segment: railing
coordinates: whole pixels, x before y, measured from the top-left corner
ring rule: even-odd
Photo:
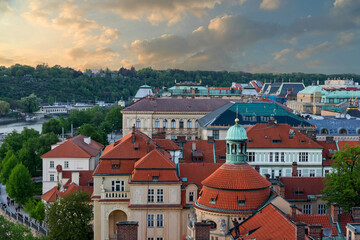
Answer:
[[[130,192],[102,192],[101,195],[101,199],[117,200],[126,199],[130,199]]]

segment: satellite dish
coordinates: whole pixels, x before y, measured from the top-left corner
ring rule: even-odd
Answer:
[[[338,114],[337,113],[335,117],[338,118],[341,116]]]
[[[352,117],[348,114],[345,115],[346,119],[348,119],[348,120]]]
[[[323,233],[326,237],[330,237],[332,234],[332,229],[330,228],[325,228],[323,229]]]
[[[345,114],[341,114],[341,118],[345,118]]]

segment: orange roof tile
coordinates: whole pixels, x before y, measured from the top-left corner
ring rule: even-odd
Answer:
[[[158,150],[154,149],[139,160],[136,162],[134,167],[137,169],[155,169],[153,168],[160,169],[176,169],[176,167],[175,163],[170,160],[170,159],[166,157]]]
[[[62,194],[58,191],[57,186],[54,187],[47,192],[42,195],[41,197],[44,201],[49,202],[55,202],[59,196],[60,198]]]
[[[62,177],[65,178],[69,178],[70,184],[73,180],[72,179],[72,173],[74,172],[78,172],[79,174],[79,185],[82,186],[88,186],[92,179],[93,171],[94,170],[83,171],[79,171],[73,170],[75,171],[63,171],[62,173]]]
[[[332,236],[336,236],[338,235],[335,224],[332,225],[331,222],[330,218],[328,214],[309,214],[311,215],[305,214],[301,214],[296,216],[296,222],[303,222],[307,224],[308,225],[321,224],[322,228],[331,228],[332,230]]]
[[[112,167],[113,165],[111,160],[100,160],[96,168],[95,168],[93,176],[94,175],[109,175],[107,174],[113,175],[111,174],[120,175],[130,175],[134,168],[135,160],[119,160],[120,164],[120,168],[114,168]]]
[[[339,221],[341,228],[343,234],[346,235],[346,227],[347,223],[353,223],[354,221],[351,214],[339,214],[338,217],[339,217]]]
[[[62,197],[66,196],[74,192],[79,191],[83,191],[89,193],[91,195],[93,192],[93,186],[80,186],[74,183],[71,183],[67,189],[62,193]]]
[[[181,163],[179,164],[180,170],[180,175],[181,177],[185,177],[187,178],[187,182],[183,182],[183,185],[187,185],[193,183],[200,187],[202,186],[201,182],[209,176],[224,163]]]
[[[308,195],[321,195],[324,187],[324,177],[280,177],[280,181],[284,184],[285,188],[285,199],[290,200],[297,199],[301,199],[305,200],[308,199]],[[301,190],[304,194],[298,194],[300,193],[295,194],[295,191],[300,192],[297,190]]]
[[[203,158],[203,162],[208,163],[214,163],[214,156],[213,143],[210,143],[206,140],[192,140],[190,141],[186,141],[183,146],[184,150],[184,159],[181,160],[181,162],[191,163],[192,161],[192,152],[193,144],[195,144],[196,148],[197,151],[202,152]],[[217,163],[223,163],[225,162],[226,150],[226,141],[224,140],[215,140],[215,144],[216,160]],[[223,157],[223,160],[220,160],[220,156]]]
[[[246,163],[242,164],[229,164],[225,163],[220,167],[212,174],[201,183],[205,186],[220,189],[246,190],[258,189],[267,188],[272,184],[259,174],[253,167]]]
[[[132,174],[130,179],[130,183],[137,182],[154,182],[152,183],[161,182],[179,182],[180,179],[178,178],[177,174],[176,169],[170,170],[157,170],[159,171],[149,170],[135,169]],[[153,177],[157,177],[157,181],[153,180]]]
[[[268,126],[268,124],[257,124],[247,129],[246,128],[248,139],[249,139],[248,144],[248,148],[313,148],[322,149],[323,147],[319,144],[286,124],[277,124],[274,126]],[[293,138],[289,138],[289,132],[291,128],[295,132],[295,136]],[[273,140],[281,140],[281,142],[273,142]]]
[[[350,145],[348,146],[353,147],[360,146],[360,142],[358,141],[338,141],[338,144],[339,150],[343,150],[346,145]]]
[[[103,147],[103,145],[93,140],[91,140],[91,144],[89,145],[84,142],[84,138],[87,138],[83,135],[79,135],[75,137],[70,139],[53,149],[49,151],[41,156],[43,158],[59,158],[57,157],[66,158],[89,158],[98,155]]]
[[[328,143],[325,141],[319,141],[316,143],[319,143],[322,147],[323,145],[323,158],[325,158],[322,163],[324,167],[325,166],[331,166],[333,162],[332,158],[334,154],[335,151],[337,151],[337,147],[335,141],[331,142],[332,143]]]
[[[240,234],[242,235],[242,239],[295,239],[295,227],[294,223],[290,220],[278,209],[272,204],[269,204],[258,212],[242,223],[239,227]],[[235,236],[235,230],[231,231],[232,236]]]
[[[179,146],[173,141],[169,139],[154,139],[153,141],[157,144],[162,147],[166,150],[174,151],[177,150],[181,150],[181,147]]]

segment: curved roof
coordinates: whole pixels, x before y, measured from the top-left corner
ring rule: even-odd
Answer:
[[[237,123],[238,121],[238,119],[236,119],[236,124],[229,128],[228,132],[227,130],[226,140],[241,141],[248,139],[247,136],[247,134],[244,128]]]
[[[252,190],[268,188],[272,184],[259,174],[253,167],[246,163],[242,164],[227,164],[225,163],[206,179],[201,182],[204,186],[218,189],[237,190]]]

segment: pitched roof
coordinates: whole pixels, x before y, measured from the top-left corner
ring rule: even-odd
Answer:
[[[357,132],[360,128],[359,129],[360,124],[360,120],[352,118],[350,119],[343,118],[329,117],[324,117],[324,119],[312,119],[306,120],[312,125],[316,126],[316,131],[317,135],[322,136],[336,136],[340,135],[339,130],[343,129],[347,129],[347,134],[343,135],[345,136],[349,136],[350,135],[354,136],[358,136]],[[326,129],[328,130],[328,134],[326,134],[322,133],[322,129]]]
[[[278,209],[272,204],[268,204],[267,206],[262,209],[242,223],[239,227],[240,234],[242,235],[242,239],[295,239],[295,231],[296,227],[293,222],[286,217],[283,212]],[[235,230],[231,231],[232,236],[235,236]]]
[[[79,191],[88,192],[86,193],[92,194],[93,192],[93,186],[80,186],[74,183],[71,183],[66,190],[62,193],[62,197],[66,196],[74,192]]]
[[[179,146],[173,141],[169,139],[154,139],[153,141],[157,144],[165,149],[165,150],[170,151],[181,150],[181,147]]]
[[[54,187],[47,192],[42,195],[41,197],[44,201],[49,202],[54,202],[58,199],[57,198],[62,196],[62,195],[58,190],[56,185],[55,187]]]
[[[97,166],[94,171],[94,176],[97,175],[130,175],[134,168],[135,160],[117,160],[120,167],[118,168],[113,168],[113,160],[100,160]]]
[[[303,222],[309,225],[321,224],[322,228],[331,228],[332,230],[332,236],[336,236],[338,235],[336,227],[336,225],[331,223],[330,216],[327,214],[298,214],[300,215],[296,215],[296,222]]]
[[[306,200],[308,199],[308,195],[322,195],[322,191],[324,187],[324,177],[280,177],[280,182],[284,184],[285,188],[285,199],[289,200],[293,200],[298,199]]]
[[[309,86],[307,87],[297,93],[300,94],[314,94],[316,92],[321,92],[322,95],[326,94],[328,92],[319,86]]]
[[[346,226],[348,223],[352,223],[354,222],[354,218],[353,220],[352,215],[347,213],[348,214],[340,214],[338,215],[339,219],[339,221],[341,228],[343,234],[346,235]]]
[[[247,129],[248,140],[248,148],[311,148],[322,149],[323,147],[305,135],[285,124],[277,124],[269,126],[269,124],[257,124]],[[290,139],[289,135],[290,130],[294,131],[295,135]]]
[[[208,142],[207,140],[189,140],[191,141],[186,141],[183,146],[184,151],[183,152],[183,159],[181,159],[181,162],[192,163],[192,156],[196,153],[202,153],[203,158],[202,162],[207,163],[214,163],[214,147],[212,142]],[[226,142],[223,140],[215,140],[214,144],[215,144],[216,163],[223,163],[226,161],[222,159],[224,159],[226,155]],[[193,151],[193,147],[195,147],[197,151]]]
[[[330,142],[324,141],[318,141],[316,142],[322,146],[323,146],[323,155],[322,153],[323,159],[323,163],[322,161],[323,166],[331,166],[333,162],[332,156],[333,157],[335,151],[337,151],[337,147],[335,141]]]
[[[360,146],[360,142],[358,141],[338,141],[338,144],[337,142],[340,151],[342,151],[345,147],[346,149],[346,145],[350,145],[348,146],[353,147]]]
[[[127,107],[122,110],[123,113],[130,112],[144,111],[165,112],[210,112],[232,100],[230,99],[189,99],[167,98],[158,98],[150,99],[144,98]]]
[[[155,149],[150,152],[143,157],[135,163],[135,169],[176,169],[176,164],[159,152],[161,151]]]
[[[88,186],[91,181],[92,183],[92,176],[94,171],[93,170],[85,171],[86,170],[82,171],[72,170],[74,171],[62,171],[62,177],[65,178],[69,178],[70,183],[73,182],[72,175],[73,172],[78,172],[79,174],[79,185],[82,186]]]
[[[94,140],[91,140],[90,144],[85,143],[84,140],[86,137],[80,134],[76,136],[65,141],[65,142],[51,150],[41,156],[43,158],[59,158],[57,157],[66,158],[88,158],[93,157],[98,155],[103,147],[103,145],[99,143]]]
[[[187,179],[187,181],[183,181],[183,185],[195,184],[199,187],[202,187],[202,181],[212,174],[215,170],[219,168],[223,163],[181,163],[179,164],[180,172],[180,176]],[[196,174],[194,174],[194,169],[196,169]]]

